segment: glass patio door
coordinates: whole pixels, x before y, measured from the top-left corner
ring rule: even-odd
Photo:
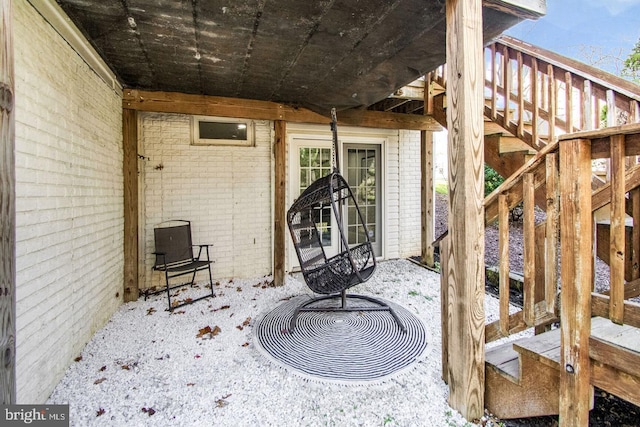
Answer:
[[[382,209],[381,184],[382,180],[381,159],[381,144],[344,143],[341,160],[341,172],[351,187],[363,216],[376,257],[382,256]],[[330,140],[318,139],[303,139],[293,138],[290,151],[292,195],[291,203],[314,181],[332,172],[332,144]],[[330,205],[319,209],[317,227],[320,232],[323,246],[328,257],[335,255],[340,251],[339,229],[335,225],[335,219]],[[350,246],[362,243],[364,234],[354,206],[343,206],[342,213],[347,240]],[[292,267],[297,267],[297,256],[291,246],[290,259],[294,261]]]
[[[373,246],[375,256],[382,256],[382,225],[381,220],[382,216],[381,195],[381,145],[345,144],[344,149],[344,175],[354,194],[365,222],[368,234]],[[359,223],[355,206],[347,206],[346,225],[347,239],[350,246],[362,243],[364,233]]]

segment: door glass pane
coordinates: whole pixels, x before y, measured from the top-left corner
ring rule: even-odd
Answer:
[[[330,173],[332,169],[331,166],[331,148],[306,147],[299,148],[299,159],[300,169],[299,174],[300,178],[300,182],[299,195],[312,183],[316,180]],[[325,207],[318,209],[314,215],[314,220],[320,234],[323,246],[331,246],[332,242],[331,236],[332,232],[332,213],[330,205]]]
[[[374,148],[347,148],[347,176],[348,182],[354,193],[365,223],[368,233],[373,244],[376,244],[376,230],[378,226],[378,211],[379,207],[376,205],[378,188],[377,181],[378,179],[376,167],[379,160],[377,157],[378,150]],[[355,245],[366,241],[365,227],[360,224],[360,218],[357,217],[354,205],[348,208],[348,244]]]

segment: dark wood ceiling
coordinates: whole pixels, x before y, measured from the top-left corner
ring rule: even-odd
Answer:
[[[61,7],[92,44],[125,87],[130,88],[274,101],[308,108],[326,114],[330,109],[365,108],[388,97],[393,92],[445,62],[445,24],[444,0],[108,0],[56,0]],[[486,42],[521,20],[529,11],[513,5],[532,0],[484,0],[483,16]]]

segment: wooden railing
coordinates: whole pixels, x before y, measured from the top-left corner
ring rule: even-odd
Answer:
[[[500,315],[498,320],[486,325],[485,340],[489,342],[532,327],[545,325],[557,319],[555,306],[558,289],[557,273],[558,259],[557,253],[558,243],[559,194],[558,189],[558,143],[548,145],[511,177],[485,198],[485,222],[488,226],[498,220],[499,236],[499,287]],[[523,309],[515,314],[509,314],[510,276],[509,229],[510,211],[518,205],[522,205],[523,237]],[[535,225],[535,191],[544,192],[547,201],[546,210],[546,221]]]
[[[618,77],[571,59],[507,36],[502,36],[485,48],[485,116],[490,119],[537,151],[562,134],[640,122],[640,92],[638,86]],[[446,86],[444,65],[427,75],[431,94],[436,95],[443,92]],[[428,101],[427,112],[433,114],[433,102]]]
[[[593,291],[593,271],[579,283],[569,271],[562,273],[562,283],[579,287],[578,291],[589,294],[589,314],[608,318],[617,323],[640,327],[640,304],[628,301],[640,295],[640,189],[640,168],[637,164],[625,170],[626,158],[640,156],[640,124],[635,124],[562,136],[560,144],[560,156],[567,158],[567,169],[562,173],[560,191],[567,193],[561,200],[562,215],[568,218],[562,222],[564,229],[561,235],[569,243],[574,238],[581,243],[578,250],[568,244],[563,244],[562,263],[570,264],[572,258],[581,265],[592,265],[594,249],[593,227],[586,232],[579,228],[582,222],[594,223],[592,212],[603,206],[610,205],[609,262],[610,267],[609,290],[601,293]],[[607,158],[611,160],[611,181],[592,194],[589,185],[589,191],[581,189],[585,185],[582,171],[590,168],[592,159]],[[565,299],[563,294],[563,309],[570,310],[567,316],[573,317],[573,305],[581,303],[568,300],[568,306],[564,307]],[[583,191],[591,197],[572,198],[570,191]],[[630,240],[627,229],[631,227]],[[625,275],[631,279],[625,281]],[[573,164],[576,169],[570,169]]]
[[[574,298],[562,298],[561,310],[557,307],[560,283],[571,283],[572,278],[563,277],[560,282],[557,275],[559,259],[563,259],[562,266],[569,265],[577,255],[584,257],[580,262],[580,274],[590,273],[585,290],[590,296],[590,313],[610,319],[615,322],[640,327],[640,305],[628,300],[640,296],[640,206],[640,165],[625,160],[640,155],[640,123],[593,131],[563,135],[558,142],[548,145],[516,173],[485,198],[485,215],[486,225],[498,221],[499,233],[499,286],[500,316],[498,320],[486,325],[485,340],[489,342],[529,328],[544,325],[558,319],[558,312],[565,310],[573,317]],[[523,310],[509,315],[509,211],[521,203],[523,211],[523,249],[524,263]],[[597,242],[609,248],[609,290],[595,293],[594,261],[594,214],[609,206],[609,241]],[[608,157],[611,161],[610,180],[595,191],[591,190],[591,160]],[[563,160],[562,148],[575,139],[588,147],[588,153],[580,164],[571,169],[567,160]],[[545,193],[546,202],[546,219],[536,226],[534,211],[534,195],[536,191]],[[570,201],[573,210],[588,217],[587,225],[574,234],[568,234],[567,229],[576,225],[575,221],[567,218],[566,210]],[[558,256],[558,247],[571,248],[575,237],[589,239],[588,248],[584,253]],[[576,170],[588,177],[588,190],[578,196],[564,194],[577,185],[583,185],[576,176]],[[565,157],[576,156],[565,150]],[[559,206],[563,197],[566,205]],[[566,187],[563,192],[560,182]]]

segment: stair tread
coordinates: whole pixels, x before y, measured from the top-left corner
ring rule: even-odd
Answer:
[[[617,346],[635,353],[640,353],[640,329],[634,327],[629,325],[619,325],[612,322],[608,319],[598,317],[594,317],[592,320],[592,327],[591,336],[596,339]]]
[[[514,350],[524,355],[535,359],[551,367],[555,368],[559,367],[560,361],[560,329],[556,329],[548,332],[514,342]]]
[[[520,376],[520,369],[519,354],[514,350],[511,342],[510,342],[487,350],[485,357],[486,364],[501,374],[506,376],[514,382],[518,383]]]

